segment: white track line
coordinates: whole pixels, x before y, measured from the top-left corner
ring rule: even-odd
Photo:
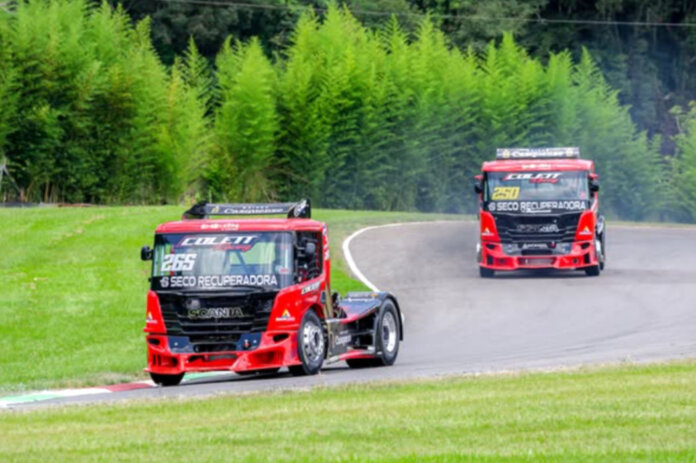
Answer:
[[[354,260],[349,247],[351,242],[354,238],[367,231],[380,228],[394,227],[406,225],[421,224],[452,223],[456,223],[459,221],[451,220],[439,220],[437,221],[425,221],[407,222],[395,223],[365,227],[356,231],[347,238],[346,238],[342,244],[342,249],[345,260],[354,276],[374,292],[378,292],[380,291],[377,286],[370,282],[360,270]]]
[[[345,239],[342,245],[342,249],[346,262],[354,276],[374,292],[379,292],[378,287],[371,283],[359,269],[353,258],[349,247],[351,242],[354,238],[367,231],[380,228],[397,226],[402,225],[399,223],[364,227],[358,230]]]

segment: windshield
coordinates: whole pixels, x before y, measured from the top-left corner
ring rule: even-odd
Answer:
[[[484,201],[537,201],[560,200],[588,200],[588,176],[586,171],[563,171],[561,172],[488,172],[487,177],[487,186]]]
[[[237,287],[257,287],[275,291],[292,284],[293,262],[293,245],[292,234],[288,232],[241,232],[218,234],[166,234],[156,235],[155,242],[153,269],[153,287],[163,289],[233,289]]]

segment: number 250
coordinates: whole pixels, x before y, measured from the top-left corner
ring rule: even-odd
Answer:
[[[495,201],[506,200],[515,200],[518,198],[520,189],[519,187],[495,187],[492,195],[491,199]]]

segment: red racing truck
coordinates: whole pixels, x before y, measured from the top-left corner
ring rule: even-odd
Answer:
[[[493,277],[495,272],[523,269],[551,269],[584,270],[588,276],[597,276],[604,267],[606,258],[605,243],[606,232],[604,218],[598,212],[598,198],[599,184],[593,161],[580,158],[578,147],[532,149],[520,148],[498,149],[495,161],[483,162],[481,174],[476,176],[474,187],[479,199],[480,240],[477,245],[477,256],[481,278]]]
[[[325,363],[345,360],[350,367],[390,365],[395,362],[403,335],[400,309],[395,296],[384,292],[350,293],[343,299],[330,289],[330,257],[327,225],[312,219],[309,200],[296,203],[261,204],[197,204],[185,213],[182,220],[163,224],[156,228],[153,249],[145,245],[141,250],[141,259],[152,262],[145,331],[148,351],[148,370],[154,383],[167,386],[179,384],[186,372],[225,370],[241,374],[274,373],[284,366],[294,375],[316,374]],[[284,214],[286,218],[224,219],[210,216],[243,216]]]

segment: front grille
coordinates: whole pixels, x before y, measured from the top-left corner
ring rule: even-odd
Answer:
[[[238,342],[242,335],[250,333],[258,333],[266,330],[272,308],[275,293],[253,294],[237,296],[223,296],[192,294],[188,295],[159,293],[160,304],[168,336],[187,336],[195,352],[211,352],[236,350]],[[189,318],[189,310],[192,306],[200,309],[217,308],[234,308],[234,317],[228,318]]]
[[[494,214],[497,229],[502,243],[547,243],[551,242],[560,243],[574,241],[578,223],[581,213],[569,213],[553,215],[504,214],[500,213]]]

